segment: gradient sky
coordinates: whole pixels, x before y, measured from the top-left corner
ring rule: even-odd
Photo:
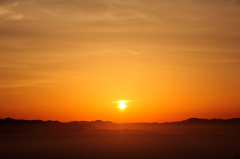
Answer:
[[[116,122],[159,122],[184,120],[191,117],[206,118],[227,118],[240,117],[240,0],[234,0],[84,0],[0,0],[0,118],[10,117],[20,119],[34,119],[68,121],[77,120],[106,120]],[[127,100],[127,107],[124,111],[118,110],[116,101]]]

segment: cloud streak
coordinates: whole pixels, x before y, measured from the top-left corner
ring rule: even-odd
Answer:
[[[18,6],[19,5],[16,1],[15,3],[5,4],[1,4],[0,2],[0,19],[1,17],[0,21],[2,19],[15,20],[19,20],[23,18],[24,17],[23,15],[18,13],[14,11],[14,8]]]
[[[2,5],[1,14],[13,14],[16,19],[21,18],[25,15],[29,19],[39,19],[43,20],[46,19],[72,21],[115,21],[119,20],[124,21],[134,20],[146,22],[154,21],[158,21],[164,23],[168,23],[173,20],[192,21],[203,21],[207,19],[213,20],[220,16],[224,19],[239,15],[239,1],[235,0],[229,1],[211,1],[211,2],[203,0],[199,1],[189,0],[174,1],[160,0],[162,1],[154,0],[149,1],[145,0],[136,1],[104,0],[91,0],[87,1],[81,0],[71,0],[67,1],[59,0],[55,0],[49,1],[45,0],[39,1],[33,1],[24,0],[15,2],[9,1],[5,1],[5,5]],[[17,11],[22,14],[17,14],[12,10],[17,7]]]

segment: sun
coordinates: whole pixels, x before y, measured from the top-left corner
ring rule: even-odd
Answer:
[[[118,108],[122,110],[123,110],[127,107],[125,103],[128,101],[119,101],[116,103],[119,103]]]

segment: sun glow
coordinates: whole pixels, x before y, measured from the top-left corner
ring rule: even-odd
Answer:
[[[125,103],[128,101],[118,101],[119,105],[118,106],[119,109],[123,110],[127,107]]]

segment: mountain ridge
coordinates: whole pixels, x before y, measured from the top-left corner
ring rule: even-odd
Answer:
[[[17,122],[21,123],[25,122],[32,123],[56,123],[54,124],[61,123],[68,124],[80,123],[84,124],[85,123],[97,123],[99,124],[104,123],[121,124],[169,124],[186,123],[193,123],[197,124],[202,123],[238,123],[240,124],[240,118],[221,119],[214,118],[210,119],[200,118],[189,118],[185,120],[172,122],[161,122],[163,123],[155,122],[142,122],[124,123],[116,123],[109,121],[96,120],[94,121],[78,121],[62,122],[55,120],[39,120],[41,119],[33,120],[20,119],[16,119],[8,117],[3,119],[1,117],[0,119],[0,123],[12,123]]]

